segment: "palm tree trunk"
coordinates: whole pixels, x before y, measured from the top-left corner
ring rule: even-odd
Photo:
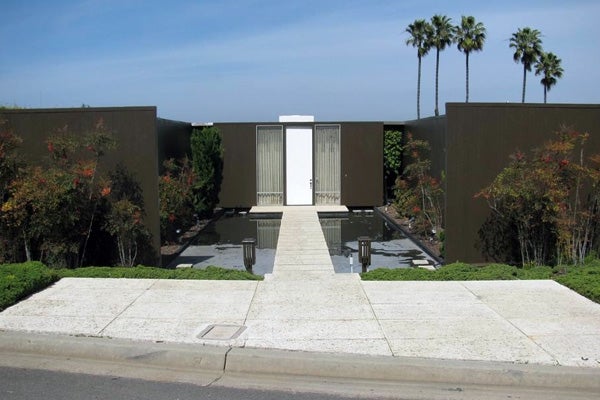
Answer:
[[[465,52],[466,58],[466,103],[470,102],[469,101],[469,52]]]
[[[421,76],[421,63],[422,59],[420,55],[418,55],[418,75],[417,94],[417,119],[420,119],[420,94]]]
[[[527,71],[526,66],[524,63],[523,74],[523,79],[522,96],[522,103],[526,102],[525,101],[526,85],[526,73]]]
[[[544,86],[544,104],[546,104],[547,100],[547,89],[546,85],[542,85]]]
[[[439,116],[438,103],[438,81],[439,61],[439,47],[436,52],[436,66],[435,87],[435,111],[434,109],[435,116]]]

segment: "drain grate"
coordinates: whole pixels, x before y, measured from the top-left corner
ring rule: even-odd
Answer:
[[[245,326],[235,325],[224,325],[214,324],[209,326],[199,333],[197,337],[201,339],[216,340],[229,340],[237,338],[246,328]]]

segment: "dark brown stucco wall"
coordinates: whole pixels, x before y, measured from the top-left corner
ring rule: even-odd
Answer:
[[[213,125],[220,130],[222,138],[223,154],[223,179],[219,199],[219,206],[225,208],[249,208],[256,204],[256,123],[216,123]]]
[[[24,140],[20,148],[25,159],[30,162],[43,164],[47,156],[47,147],[45,143],[47,136],[66,126],[71,133],[91,131],[100,118],[106,128],[114,132],[117,140],[117,148],[106,156],[99,167],[101,172],[107,172],[119,163],[123,163],[139,182],[143,192],[146,215],[144,222],[152,234],[152,246],[157,252],[147,262],[157,266],[159,262],[160,239],[159,220],[156,121],[156,107],[121,107],[117,108],[35,109],[11,110],[0,110],[0,119],[7,121],[7,127]]]
[[[176,159],[181,159],[187,156],[191,158],[190,140],[192,131],[192,126],[190,123],[159,118],[157,118],[157,139],[158,161],[159,171],[162,171],[162,166],[165,160],[172,158]]]
[[[446,132],[446,116],[441,116],[437,117],[433,117],[407,122],[405,126],[405,134],[402,139],[405,144],[409,133],[413,135],[415,139],[424,140],[428,142],[430,147],[431,171],[432,175],[439,178],[446,172],[446,141],[447,137]],[[405,159],[402,164],[405,165]]]
[[[341,123],[341,204],[352,207],[369,206],[378,206],[383,204],[384,198],[383,169],[383,139],[384,127],[382,122],[360,122],[352,123]]]

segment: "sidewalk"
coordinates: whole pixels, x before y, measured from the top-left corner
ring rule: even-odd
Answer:
[[[314,207],[287,208],[283,215],[273,273],[261,281],[186,281],[65,278],[45,290],[0,313],[0,330],[52,334],[94,336],[145,341],[213,345],[225,348],[249,348],[302,351],[331,354],[386,356],[391,360],[407,357],[583,367],[591,367],[600,374],[600,306],[553,281],[397,282],[362,282],[357,274],[335,274],[327,250]]]

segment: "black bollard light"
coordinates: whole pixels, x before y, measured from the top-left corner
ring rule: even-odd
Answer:
[[[253,238],[246,238],[242,240],[243,252],[243,260],[245,268],[248,272],[253,273],[252,268],[256,261],[256,249],[255,251],[256,244],[256,240]]]
[[[371,238],[364,236],[360,236],[362,237],[358,237],[358,260],[362,265],[362,272],[367,272],[367,268],[371,263]]]

